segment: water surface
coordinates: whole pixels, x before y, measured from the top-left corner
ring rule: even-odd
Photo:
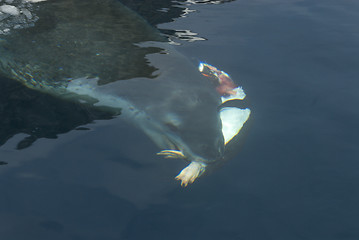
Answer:
[[[1,126],[0,171],[0,235],[2,239],[183,239],[299,240],[306,239],[355,240],[359,238],[359,209],[357,205],[359,198],[358,127],[359,113],[357,109],[359,34],[357,26],[359,5],[356,1],[249,1],[243,0],[214,4],[187,4],[157,1],[158,6],[148,1],[136,2],[127,1],[128,6],[136,10],[178,44],[177,49],[184,54],[195,64],[201,60],[212,64],[227,72],[245,89],[252,114],[239,145],[238,154],[219,169],[200,179],[188,188],[182,188],[172,177],[187,163],[160,158],[154,155],[159,150],[141,132],[106,114],[29,90],[10,80],[3,78],[0,99]],[[152,14],[154,10],[161,10],[157,16]],[[189,32],[198,34],[177,36]]]

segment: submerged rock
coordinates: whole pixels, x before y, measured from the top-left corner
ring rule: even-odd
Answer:
[[[20,13],[19,9],[14,6],[10,5],[2,5],[1,7],[0,5],[0,10],[2,13],[9,14],[15,16],[19,15]]]

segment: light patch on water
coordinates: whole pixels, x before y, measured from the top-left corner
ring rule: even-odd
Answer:
[[[232,0],[188,0],[183,3],[184,4],[221,4],[227,2],[234,1]]]
[[[171,37],[168,39],[169,43],[173,45],[181,45],[181,43],[175,41],[175,39],[179,39],[179,40],[184,41],[191,42],[200,41],[204,41],[208,39],[199,36],[198,33],[195,33],[189,30],[175,30],[173,38],[172,40]]]
[[[120,109],[123,114],[125,112],[129,114],[131,113],[134,114],[137,112],[131,109],[136,109],[130,103],[117,96],[101,92],[98,83],[99,78],[90,78],[84,77],[82,78],[74,79],[69,82],[66,88],[67,92],[76,94],[79,96],[88,97],[88,101],[92,101],[95,100],[94,106],[101,107],[108,107],[118,109]],[[86,101],[86,98],[81,100]]]
[[[176,30],[175,34],[179,39],[184,40],[190,42],[199,41],[203,41],[207,39],[198,36],[198,33],[191,32],[190,30]]]
[[[164,117],[165,122],[167,122],[171,125],[176,126],[174,127],[178,127],[180,126],[182,122],[180,118],[175,114],[168,112],[170,113],[167,113]]]

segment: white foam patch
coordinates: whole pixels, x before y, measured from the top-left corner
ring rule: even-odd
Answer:
[[[247,109],[242,109],[234,107],[225,107],[220,110],[220,116],[222,123],[222,133],[224,138],[225,144],[225,145],[235,137],[239,132],[243,126],[246,121],[248,120],[250,113],[250,109],[246,108]]]
[[[222,103],[232,100],[243,100],[246,96],[246,95],[241,87],[238,87],[232,90],[233,91],[235,92],[235,94],[232,94],[228,96],[223,96],[221,97]]]

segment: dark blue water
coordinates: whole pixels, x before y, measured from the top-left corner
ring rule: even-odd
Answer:
[[[252,112],[237,156],[212,173],[201,178],[188,188],[181,188],[173,178],[186,164],[178,160],[163,159],[155,156],[158,148],[139,131],[105,114],[30,91],[15,83],[4,79],[0,108],[1,113],[0,184],[0,237],[7,240],[34,239],[110,240],[115,239],[174,239],[303,240],[359,240],[359,164],[358,135],[359,45],[358,16],[359,5],[358,1],[260,1],[245,0],[214,4],[187,5],[189,9],[198,10],[178,19],[186,6],[170,3],[166,6],[151,4],[153,8],[169,8],[154,17],[143,9],[149,9],[147,5],[130,4],[165,32],[171,34],[173,41],[180,43],[177,49],[194,62],[204,60],[227,72],[245,89]],[[191,42],[175,37],[176,30],[189,30],[205,40]]]

